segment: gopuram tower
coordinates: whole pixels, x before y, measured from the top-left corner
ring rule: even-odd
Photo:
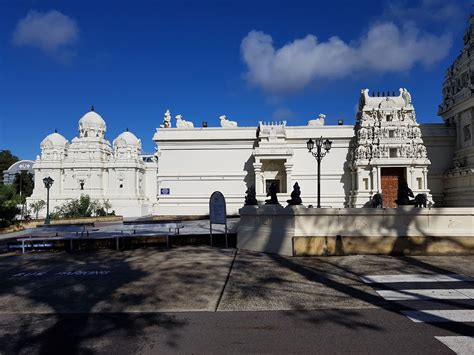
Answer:
[[[427,173],[430,162],[427,156],[427,151],[423,142],[419,125],[416,121],[416,117],[410,94],[406,89],[400,88],[398,95],[385,93],[369,96],[369,89],[361,90],[358,113],[356,119],[352,166],[352,178],[351,207],[366,207],[375,193],[383,194],[384,207],[396,207],[398,186],[401,180],[406,180],[415,195],[421,193],[426,193],[429,201],[432,201],[427,184]]]

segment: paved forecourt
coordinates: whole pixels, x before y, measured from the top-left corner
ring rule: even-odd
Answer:
[[[324,352],[347,351],[371,352],[382,351],[389,343],[393,352],[412,351],[448,353],[452,349],[460,353],[472,353],[474,301],[472,297],[474,267],[472,256],[407,257],[363,256],[316,258],[294,258],[202,246],[187,246],[168,249],[147,248],[117,252],[109,250],[91,252],[63,253],[0,254],[0,325],[5,331],[0,342],[13,352],[23,348],[25,338],[41,347],[44,352],[64,337],[63,349],[69,351],[72,343],[82,350],[119,351],[215,351],[230,349],[236,352],[295,350],[308,353],[317,345]],[[123,332],[130,335],[137,343],[130,342]],[[144,348],[130,348],[140,343]],[[213,338],[211,343],[203,340]]]
[[[235,253],[235,249],[214,249],[206,247],[183,247],[168,249],[138,249],[119,252],[107,250],[79,253],[43,253],[9,256],[5,254],[0,256],[0,278],[2,282],[0,290],[0,313],[63,313],[84,312],[88,313],[189,311],[214,311],[216,307]]]

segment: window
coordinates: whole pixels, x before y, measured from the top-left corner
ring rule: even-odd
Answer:
[[[363,183],[365,190],[369,190],[369,183],[368,178],[363,178]]]
[[[389,154],[390,158],[396,158],[398,156],[397,152],[397,148],[390,148],[389,150]]]
[[[389,138],[394,138],[395,136],[395,132],[392,130],[390,130],[389,133]]]
[[[472,125],[468,124],[464,126],[463,129],[464,142],[470,141],[471,139],[471,126]]]
[[[417,180],[417,185],[419,190],[421,190],[423,188],[422,183],[422,179],[423,178],[419,177],[415,180]]]
[[[390,122],[391,121],[393,120],[393,115],[390,114],[386,116],[386,121]]]

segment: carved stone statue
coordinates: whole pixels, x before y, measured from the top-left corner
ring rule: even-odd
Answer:
[[[383,196],[381,193],[378,193],[374,194],[371,200],[371,204],[373,208],[383,208]]]
[[[410,197],[414,197],[414,195],[411,189],[409,188],[407,183],[405,179],[400,179],[399,181],[398,188],[397,199],[396,201],[397,205],[410,205],[414,204],[414,201],[410,200]]]
[[[171,126],[171,114],[169,110],[169,109],[165,112],[162,125],[159,127],[166,128],[170,128]]]
[[[226,115],[222,115],[219,117],[220,121],[221,127],[228,128],[233,128],[237,127],[237,122],[235,121],[231,121],[227,119]]]
[[[257,202],[255,188],[252,186],[251,186],[247,189],[245,199],[245,205],[258,205],[258,200]]]
[[[266,200],[265,199],[265,204],[279,204],[277,196],[277,187],[275,183],[273,182],[272,182],[269,188],[269,191],[266,196],[271,198]]]
[[[405,88],[404,88],[399,91],[401,91],[401,95],[405,102],[405,106],[408,106],[412,104],[412,101],[411,96],[407,89]]]
[[[298,182],[296,182],[293,187],[293,190],[291,194],[291,199],[286,201],[290,205],[298,205],[302,204],[302,199],[300,198],[301,192]]]
[[[319,114],[317,119],[309,120],[308,122],[308,126],[322,126],[326,123],[325,122],[326,115],[322,114]]]
[[[184,120],[182,117],[182,115],[178,115],[174,118],[176,118],[176,127],[179,128],[194,128],[194,126],[192,122]]]

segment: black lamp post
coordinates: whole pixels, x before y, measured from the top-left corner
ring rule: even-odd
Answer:
[[[46,217],[44,223],[45,225],[49,225],[50,224],[49,205],[49,191],[54,181],[51,177],[47,176],[49,177],[44,178],[43,180],[45,187],[47,190],[47,212]]]
[[[307,140],[307,147],[309,152],[316,158],[317,162],[318,171],[317,172],[317,208],[321,208],[320,201],[320,167],[322,158],[328,153],[331,148],[332,142],[327,139],[323,142],[323,137],[316,139],[314,143],[312,139]],[[313,151],[316,143],[316,152]],[[325,151],[321,151],[323,147]]]

